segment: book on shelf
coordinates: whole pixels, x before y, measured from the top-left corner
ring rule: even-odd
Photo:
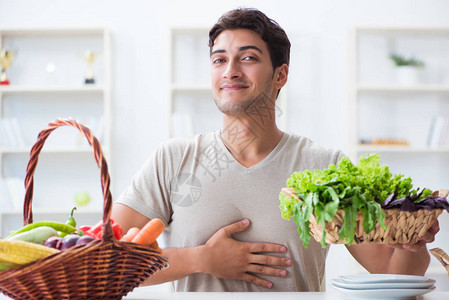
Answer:
[[[18,121],[16,118],[4,118],[0,120],[0,145],[6,147],[18,147],[25,146],[24,138]]]
[[[380,146],[410,146],[410,144],[407,139],[401,138],[376,138],[368,139],[364,138],[359,140],[359,145]]]
[[[432,119],[427,141],[427,145],[430,147],[440,147],[449,146],[449,117],[435,116]]]

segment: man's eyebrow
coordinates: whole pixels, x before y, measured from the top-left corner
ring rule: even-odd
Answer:
[[[226,51],[222,49],[217,49],[219,50],[215,50],[210,53],[210,57],[211,56],[217,53],[225,53]]]
[[[253,49],[263,54],[263,51],[258,47],[253,45],[249,45],[247,46],[243,46],[239,48],[239,51],[243,51],[251,49]],[[212,51],[210,55],[212,56],[213,55],[217,53],[224,53],[227,51],[223,49],[218,49],[213,51]]]
[[[249,46],[243,46],[239,48],[239,51],[244,51],[249,49],[253,49],[258,51],[259,52],[263,54],[263,51],[259,48],[257,46],[251,45],[247,45]]]

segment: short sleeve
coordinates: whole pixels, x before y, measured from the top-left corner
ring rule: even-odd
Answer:
[[[131,183],[120,196],[116,202],[126,205],[142,214],[148,218],[159,218],[165,222],[165,224],[169,224],[171,220],[173,212],[170,200],[170,178],[172,178],[169,173],[171,172],[169,164],[167,162],[167,152],[164,146],[160,145],[156,150],[145,162],[138,172],[134,176]]]

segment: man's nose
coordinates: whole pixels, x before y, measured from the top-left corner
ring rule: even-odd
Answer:
[[[242,73],[239,65],[236,61],[232,60],[227,64],[225,71],[224,69],[223,78],[230,79],[236,79],[241,77],[242,75]]]

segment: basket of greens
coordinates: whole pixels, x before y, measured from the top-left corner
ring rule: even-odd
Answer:
[[[412,180],[400,174],[392,174],[387,166],[382,164],[380,156],[376,154],[370,154],[361,158],[359,163],[355,165],[347,158],[342,158],[337,165],[331,164],[327,169],[310,171],[294,172],[287,181],[287,187],[280,192],[280,207],[283,218],[288,220],[292,218],[298,226],[298,234],[306,248],[312,236],[326,248],[326,244],[379,243],[416,243],[426,232],[435,221],[445,208],[449,212],[449,204],[446,198],[448,194],[448,190],[440,190],[433,192],[428,189],[413,189]]]

